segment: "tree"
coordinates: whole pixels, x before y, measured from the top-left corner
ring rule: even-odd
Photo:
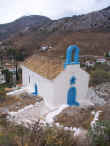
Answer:
[[[10,83],[12,80],[12,73],[8,71],[10,70],[6,69],[1,71],[3,72],[1,73],[3,73],[5,77],[6,83]]]

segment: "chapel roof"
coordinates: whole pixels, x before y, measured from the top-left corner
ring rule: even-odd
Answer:
[[[57,77],[58,74],[64,70],[64,61],[63,61],[60,59],[54,58],[56,57],[52,57],[42,56],[34,55],[26,59],[22,65],[23,65],[34,72],[50,80],[51,80]]]

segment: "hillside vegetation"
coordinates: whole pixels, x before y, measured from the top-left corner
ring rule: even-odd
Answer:
[[[100,11],[87,14],[86,15],[76,16],[64,18],[57,20],[50,20],[49,18],[41,16],[29,16],[23,17],[13,22],[8,24],[0,25],[0,40],[3,40],[2,44],[0,48],[4,48],[11,47],[15,48],[27,53],[27,56],[31,55],[34,53],[39,53],[40,47],[43,45],[49,45],[53,47],[43,54],[54,56],[61,56],[65,54],[65,51],[68,45],[73,44],[77,44],[81,49],[81,54],[85,54],[102,55],[107,51],[110,50],[109,44],[110,36],[110,7],[107,8]]]

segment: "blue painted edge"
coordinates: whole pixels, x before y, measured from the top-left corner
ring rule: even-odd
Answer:
[[[73,75],[73,77],[71,77],[70,81],[70,85],[72,85],[76,83],[76,79]]]
[[[64,64],[64,70],[68,64],[69,65],[80,64],[79,59],[79,50],[80,50],[77,45],[70,45],[67,49],[66,56],[66,60]],[[72,60],[72,53],[75,49],[74,60],[73,62]]]
[[[75,76],[72,76],[70,79],[70,85],[74,85],[69,89],[67,96],[67,104],[70,106],[80,106],[80,104],[81,103],[77,102],[77,94],[76,87],[74,87],[75,82],[76,84],[76,80]]]
[[[35,84],[35,89],[34,87],[35,90],[32,94],[35,96],[39,95],[38,94],[37,84]]]
[[[76,88],[73,87],[69,89],[67,97],[67,104],[70,106],[80,106],[80,105],[76,100]],[[72,96],[70,92],[74,92],[73,93],[73,94]],[[72,90],[73,90],[74,91],[72,91]]]

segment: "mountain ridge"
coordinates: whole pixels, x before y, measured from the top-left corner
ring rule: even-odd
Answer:
[[[29,20],[29,29],[26,20],[23,19],[23,24],[26,23],[23,28],[19,31],[7,37],[5,41],[3,41],[3,45],[6,47],[10,45],[14,48],[22,50],[26,52],[28,56],[33,54],[34,53],[40,53],[40,47],[43,45],[49,45],[53,47],[52,49],[45,52],[43,53],[52,56],[57,55],[55,56],[60,56],[64,55],[67,47],[71,44],[77,44],[81,49],[81,54],[94,54],[101,55],[105,53],[103,52],[110,50],[109,44],[110,36],[110,7],[109,7],[102,10],[84,15],[68,17],[56,20],[52,20],[46,17],[45,19],[42,15],[39,19],[43,18],[42,22],[40,19],[38,22],[33,20],[34,19]]]
[[[48,17],[36,15],[31,15],[29,16],[24,16],[20,18],[15,20],[15,21],[8,23],[4,24],[0,24],[0,40],[8,39],[11,35],[11,33],[15,33],[15,34],[20,32],[22,31],[27,27],[31,27],[35,26],[39,28],[39,27],[45,23],[51,22],[51,18],[50,20]]]

